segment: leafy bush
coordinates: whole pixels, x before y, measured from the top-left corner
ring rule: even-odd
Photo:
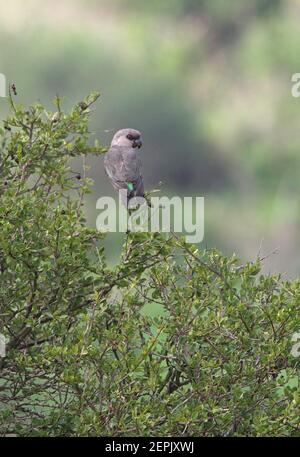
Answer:
[[[89,179],[72,171],[69,157],[104,153],[103,147],[89,144],[88,121],[90,107],[99,95],[93,94],[67,114],[62,111],[58,97],[55,112],[46,111],[40,104],[24,109],[16,104],[11,96],[12,114],[4,123],[2,134],[0,190],[0,331],[7,339],[6,357],[0,358],[0,434],[68,436],[95,435],[191,435],[203,436],[252,435],[299,435],[299,359],[291,355],[292,335],[299,330],[300,283],[284,281],[278,276],[264,276],[259,273],[261,261],[240,266],[235,257],[227,258],[215,251],[200,251],[175,234],[130,233],[126,235],[119,265],[108,269],[101,241],[104,235],[86,226],[82,208],[85,193],[89,191]]]

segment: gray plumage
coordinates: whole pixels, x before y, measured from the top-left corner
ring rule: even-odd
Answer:
[[[115,134],[112,140],[111,145],[104,158],[104,164],[106,173],[115,189],[122,192],[122,200],[126,207],[130,199],[136,196],[144,197],[144,190],[143,177],[141,172],[142,166],[139,150],[142,145],[140,132],[134,129],[122,129]]]

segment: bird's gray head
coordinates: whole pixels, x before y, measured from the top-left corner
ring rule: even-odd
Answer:
[[[135,148],[137,147],[139,148],[142,146],[141,135],[139,131],[134,129],[128,128],[127,129],[123,129],[118,131],[114,136],[111,143],[111,146],[123,146]]]

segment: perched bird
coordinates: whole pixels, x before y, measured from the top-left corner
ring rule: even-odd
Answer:
[[[126,208],[130,199],[137,196],[144,197],[144,190],[143,177],[141,173],[142,164],[138,150],[142,147],[141,135],[138,130],[128,128],[117,131],[112,140],[111,145],[104,158],[104,164],[106,173],[111,181],[113,186],[118,192],[121,191],[122,200]]]

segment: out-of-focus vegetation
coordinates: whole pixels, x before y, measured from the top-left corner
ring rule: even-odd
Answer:
[[[300,15],[300,4],[295,0],[256,0],[251,2],[212,0],[183,0],[147,1],[129,0],[71,1],[1,0],[0,37],[1,48],[0,71],[17,86],[19,99],[25,104],[39,98],[47,104],[56,93],[65,94],[67,107],[91,90],[98,89],[102,92],[102,105],[93,118],[92,129],[103,144],[108,144],[114,131],[122,127],[131,126],[142,130],[144,138],[143,158],[145,180],[148,188],[156,187],[159,180],[163,182],[162,191],[171,194],[206,196],[206,234],[203,246],[216,246],[228,252],[237,251],[243,258],[254,258],[259,250],[264,254],[279,248],[278,254],[270,256],[265,263],[265,268],[294,275],[299,273],[299,202],[298,193],[300,161],[299,117],[300,101],[291,96],[291,75],[299,70],[299,48],[298,31]],[[96,182],[87,207],[90,225],[95,225],[95,201],[99,196],[112,191],[105,177],[101,159],[89,160],[92,167],[89,174]],[[107,252],[117,254],[115,238],[111,236]],[[1,115],[5,113],[5,101],[0,99]]]

